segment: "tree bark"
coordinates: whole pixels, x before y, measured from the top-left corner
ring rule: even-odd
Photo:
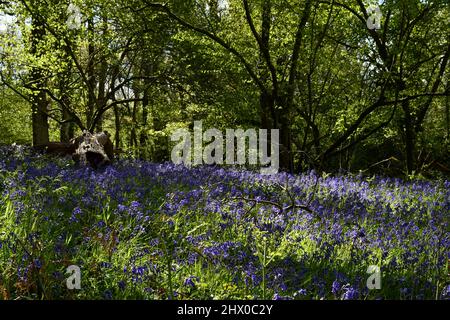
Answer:
[[[445,109],[446,111],[446,131],[446,138],[449,139],[450,139],[450,100],[450,96],[448,95],[447,94],[446,101]],[[447,85],[448,87],[448,84]]]
[[[114,137],[115,143],[115,148],[118,149],[120,148],[121,139],[120,137],[121,131],[120,112],[119,108],[117,105],[113,108],[115,120],[115,139]]]
[[[104,55],[101,60],[99,71],[98,80],[98,86],[97,105],[103,108],[107,103],[106,94],[106,87],[108,67],[108,61]],[[99,119],[95,125],[96,132],[100,132],[103,131],[103,116],[99,118]],[[103,20],[102,33],[106,36],[107,31],[107,27],[108,21],[106,16],[103,16]]]
[[[137,120],[137,114],[138,102],[134,102],[132,106],[132,115],[130,135],[130,143],[129,141],[130,148],[137,147],[138,147],[137,136],[136,130]]]
[[[86,113],[87,127],[91,129],[94,120],[94,116],[96,103],[95,86],[96,88],[95,67],[94,60],[95,48],[92,42],[89,40],[88,49],[87,74],[88,81],[87,85],[88,93],[88,103]],[[92,19],[88,19],[88,34],[94,34],[94,27]]]
[[[43,73],[41,69],[37,67],[34,67],[31,73],[32,88],[36,89],[32,95],[32,121],[33,141],[33,145],[41,145],[49,142],[49,129],[47,111],[48,102],[46,93],[40,89],[45,86],[45,82],[43,79]],[[31,42],[31,54],[39,58],[40,54],[36,48],[42,40],[45,34],[45,28],[40,23],[33,19],[32,25]]]
[[[406,102],[402,102],[402,108],[404,112],[404,118],[405,140],[405,147],[406,165],[408,174],[412,174],[415,168],[414,166],[415,160],[414,156],[415,154],[415,137],[414,126],[410,108],[409,101],[404,101]]]
[[[63,124],[61,124],[60,131],[60,141],[63,142],[69,142],[70,140],[74,138],[74,123],[72,122],[64,122],[71,119],[71,115],[70,114],[65,107],[64,109],[63,107]]]
[[[76,151],[73,157],[74,161],[84,166],[90,166],[95,169],[111,164],[114,156],[113,153],[113,146],[111,142],[107,133],[102,133],[92,134],[87,131],[84,131],[83,135],[75,140]]]
[[[74,122],[69,120],[73,120],[71,114],[69,110],[70,106],[70,98],[67,92],[66,84],[71,75],[70,70],[66,73],[66,77],[62,77],[59,82],[59,88],[61,92],[62,123],[63,122],[60,126],[60,142],[68,142],[74,138],[75,130]]]

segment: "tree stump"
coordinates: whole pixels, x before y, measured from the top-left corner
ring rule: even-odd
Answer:
[[[105,132],[93,134],[87,131],[84,131],[82,136],[77,138],[72,141],[76,147],[75,152],[72,157],[75,162],[83,166],[90,166],[95,169],[111,164],[114,156],[113,151],[113,146],[108,134]]]

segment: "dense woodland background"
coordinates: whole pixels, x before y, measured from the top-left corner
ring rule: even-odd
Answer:
[[[145,0],[76,0],[66,1],[44,0],[0,1],[0,143],[44,144],[50,141],[68,141],[85,129],[95,132],[106,130],[111,133],[116,148],[126,150],[135,156],[157,162],[170,160],[170,134],[177,128],[192,128],[194,120],[203,120],[203,128],[280,128],[281,164],[284,170],[298,172],[313,168],[328,171],[372,172],[401,176],[422,174],[426,176],[449,175],[450,119],[448,59],[450,54],[448,2],[411,0],[371,2],[367,1],[265,0],[171,0],[164,3]],[[367,27],[370,4],[379,6],[382,13],[381,28],[373,31]],[[76,8],[80,9],[81,23],[76,27]]]

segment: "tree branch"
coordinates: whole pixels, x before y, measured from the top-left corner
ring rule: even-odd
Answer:
[[[178,22],[178,23],[184,27],[192,30],[204,35],[220,45],[235,56],[244,66],[246,70],[250,76],[258,86],[260,90],[268,94],[269,93],[266,87],[261,81],[253,70],[252,67],[242,54],[240,53],[234,48],[229,44],[222,39],[208,31],[201,28],[195,26],[182,19],[172,12],[168,6],[164,4],[154,3],[146,1],[146,6],[158,10],[167,14],[171,18]]]
[[[262,38],[258,33],[255,27],[247,0],[243,0],[243,3],[246,15],[247,22],[257,42],[261,52],[265,60],[267,67],[269,68],[275,93],[278,92],[278,82],[276,70],[274,66],[271,58],[270,51],[266,44],[264,44]],[[270,20],[270,4],[265,2],[262,6],[269,6],[263,8],[263,20],[268,19],[264,15],[269,14],[269,22]],[[270,24],[264,27],[270,28]]]
[[[22,93],[9,83],[5,80],[3,75],[0,71],[0,78],[3,84],[5,85],[11,90],[19,96],[28,102],[32,104],[33,102],[31,99]]]
[[[322,158],[330,155],[349,137],[355,132],[364,119],[377,109],[384,106],[395,105],[395,104],[405,102],[419,98],[429,96],[448,96],[448,88],[445,92],[439,93],[425,93],[408,96],[402,99],[395,100],[391,101],[387,101],[383,98],[383,94],[381,94],[379,99],[369,107],[361,113],[357,120],[346,130],[344,134],[333,143],[326,151],[321,154],[318,158]]]
[[[294,85],[296,80],[298,63],[303,37],[303,33],[306,23],[309,19],[311,6],[312,4],[312,0],[307,0],[305,6],[304,10],[298,25],[296,34],[295,41],[292,53],[291,66],[289,74],[288,89],[287,95],[288,99],[288,103],[289,105],[292,101],[295,90],[295,86]]]
[[[88,129],[90,132],[94,129],[96,124],[100,119],[103,114],[110,109],[117,105],[127,103],[140,101],[144,101],[143,100],[142,98],[134,98],[130,99],[127,99],[114,101],[108,105],[104,106],[100,108],[96,111],[96,114],[92,123]]]
[[[446,70],[450,55],[450,42],[449,42],[445,53],[442,59],[442,61],[440,67],[439,72],[434,82],[431,90],[431,94],[428,95],[429,99],[427,101],[419,111],[418,118],[417,116],[416,131],[418,128],[418,126],[420,126],[425,118],[425,117],[430,106],[432,101],[433,97],[441,94],[435,94],[438,89],[440,84],[441,84],[442,78]],[[446,95],[450,94],[449,93],[449,88],[447,88],[446,91]]]
[[[396,108],[394,108],[388,120],[382,123],[371,130],[367,133],[357,138],[357,139],[346,146],[337,150],[336,150],[329,154],[329,156],[333,156],[337,154],[341,153],[351,148],[357,144],[365,140],[378,131],[383,128],[387,126],[392,120],[395,114]]]

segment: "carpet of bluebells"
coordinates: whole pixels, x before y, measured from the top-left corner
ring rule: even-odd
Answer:
[[[449,219],[450,205],[450,181],[404,181],[388,178],[352,176],[330,176],[310,172],[299,175],[280,174],[269,176],[234,168],[201,167],[189,168],[168,163],[158,164],[125,158],[102,170],[76,167],[69,159],[57,159],[35,154],[23,147],[0,147],[0,299],[450,299],[450,288],[448,262],[450,251]],[[68,290],[66,268],[75,264],[81,268],[81,290]],[[381,267],[381,289],[369,290],[366,283],[369,276],[367,270],[372,264]]]

